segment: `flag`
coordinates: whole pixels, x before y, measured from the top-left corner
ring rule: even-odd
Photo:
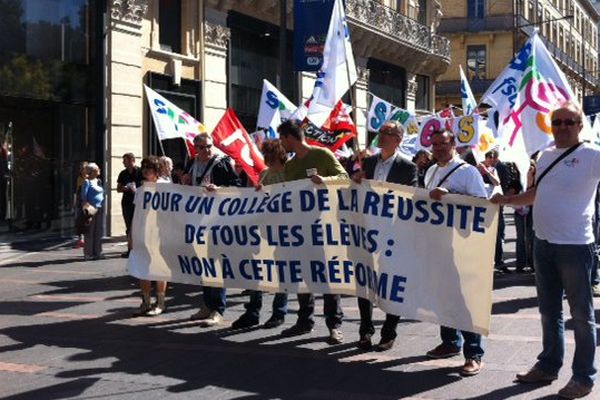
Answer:
[[[468,81],[467,80],[461,65],[459,65],[460,74],[461,82],[461,88],[460,88],[462,104],[463,114],[466,115],[471,115],[475,111],[477,104],[474,97]]]
[[[265,165],[262,155],[244,128],[232,109],[227,109],[225,113],[211,134],[215,146],[233,159],[246,173],[250,181],[254,184],[258,183],[259,174],[265,169]]]
[[[342,0],[335,0],[332,12],[323,55],[323,64],[321,70],[317,74],[311,102],[308,111],[308,118],[317,126],[322,126],[327,119],[328,115],[342,97],[357,80],[357,73],[347,24]]]
[[[550,119],[550,112],[565,101],[576,101],[576,98],[562,71],[557,66],[536,32],[524,46],[489,88],[482,98],[482,102],[490,105],[495,108],[499,115],[499,123],[501,151],[509,156],[524,153],[529,155],[548,146],[552,141]]]
[[[257,127],[265,129],[265,131],[267,138],[274,139],[278,137],[277,133],[277,129],[280,124],[290,118],[290,117],[297,107],[289,100],[273,85],[268,80],[263,80],[263,85],[257,121]]]
[[[600,146],[600,113],[596,113],[595,116],[591,130],[592,142]]]
[[[196,120],[189,114],[179,108],[174,104],[144,84],[146,95],[159,141],[176,138],[182,138],[185,142],[191,157],[195,156],[195,150],[193,144],[194,137],[201,133],[206,132],[204,125]]]
[[[316,146],[327,147],[334,153],[344,145],[349,140],[357,135],[356,127],[353,122],[348,113],[347,106],[340,100],[336,106],[331,112],[328,119],[323,126],[319,128],[306,118],[302,125],[307,143]]]

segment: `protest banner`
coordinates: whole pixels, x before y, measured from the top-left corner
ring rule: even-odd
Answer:
[[[497,227],[498,207],[483,199],[451,194],[445,196],[443,201],[432,201],[424,189],[366,180],[360,185],[344,180],[315,185],[309,179],[266,186],[261,192],[250,188],[221,188],[212,193],[200,188],[169,184],[146,184],[138,190],[133,227],[133,249],[128,262],[128,273],[138,278],[220,287],[241,288],[273,292],[297,293],[301,292],[346,294],[370,299],[386,312],[483,334],[488,334],[492,301],[493,261]]]

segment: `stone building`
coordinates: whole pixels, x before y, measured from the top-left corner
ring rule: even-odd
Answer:
[[[94,160],[102,167],[107,191],[107,210],[106,233],[110,236],[123,235],[124,229],[115,179],[122,168],[121,154],[131,151],[139,157],[160,152],[154,129],[143,92],[144,83],[204,123],[210,132],[227,107],[233,107],[248,131],[254,131],[263,77],[277,85],[292,101],[299,103],[311,95],[315,74],[293,72],[293,0],[42,0],[36,1],[14,0],[0,3],[1,27],[13,31],[13,40],[0,39],[0,137],[10,139],[6,158],[0,147],[0,174],[6,169],[6,179],[0,181],[0,191],[4,190],[4,206],[0,195],[0,218],[7,216],[0,225],[8,242],[18,236],[71,236],[74,185],[79,160]],[[439,0],[344,0],[359,77],[353,91],[361,144],[366,143],[365,114],[371,93],[407,109],[433,110],[436,80],[450,65],[450,45],[447,39],[435,33],[442,13]],[[184,160],[185,150],[179,140],[162,141],[165,152],[177,161]],[[280,31],[286,33],[280,50]],[[281,50],[285,63],[279,66]],[[279,29],[284,19],[287,30]],[[20,73],[28,79],[17,79]]]
[[[461,65],[471,85],[475,98],[479,99],[537,27],[549,51],[565,74],[579,100],[600,90],[600,81],[598,77],[598,26],[600,15],[589,0],[519,0],[503,1],[473,0],[461,1],[441,0],[444,13],[438,32],[448,37],[451,42],[452,66],[440,77],[436,87],[436,108],[441,108],[449,104],[460,106],[460,88],[459,65]]]

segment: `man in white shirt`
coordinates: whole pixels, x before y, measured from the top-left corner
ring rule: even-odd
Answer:
[[[558,392],[559,396],[570,399],[583,397],[591,392],[597,372],[595,365],[596,331],[591,282],[591,269],[594,265],[594,237],[592,225],[595,194],[600,178],[600,149],[579,141],[583,115],[578,105],[571,103],[566,103],[552,112],[551,117],[555,146],[542,152],[538,161],[535,186],[522,194],[510,196],[495,196],[491,201],[498,204],[528,205],[533,204],[533,217],[535,234],[534,251],[534,260],[539,308],[542,322],[543,340],[543,350],[538,356],[538,362],[528,371],[517,375],[517,381],[529,383],[550,382],[556,379],[563,362],[565,348],[562,303],[565,293],[571,310],[576,347],[572,368],[573,375],[567,385]]]
[[[458,157],[455,151],[455,143],[454,134],[448,131],[437,131],[431,134],[432,152],[433,156],[438,162],[429,168],[425,177],[425,188],[430,190],[430,198],[440,201],[445,194],[452,193],[468,195],[476,197],[487,198],[487,192],[481,175],[478,170]],[[461,347],[466,360],[460,372],[462,376],[470,376],[477,375],[482,367],[482,359],[484,352],[482,345],[482,335],[471,332],[462,331],[452,328],[441,326],[440,331],[442,343],[427,353],[427,357],[436,359],[452,357],[461,353]]]

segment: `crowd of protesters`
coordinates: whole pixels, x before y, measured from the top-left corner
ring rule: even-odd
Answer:
[[[308,178],[316,184],[335,179],[352,179],[356,184],[368,179],[426,188],[432,199],[439,200],[447,193],[457,193],[489,199],[501,206],[510,207],[516,231],[516,250],[515,273],[535,273],[544,339],[538,361],[529,371],[516,375],[519,382],[548,382],[556,379],[564,357],[564,323],[562,315],[562,300],[565,293],[574,322],[576,348],[572,379],[558,394],[566,398],[579,398],[591,392],[596,372],[594,361],[596,335],[592,297],[600,295],[600,280],[595,245],[598,240],[598,184],[600,180],[600,150],[579,142],[578,134],[582,126],[582,112],[576,105],[567,103],[552,112],[552,129],[556,146],[532,157],[526,177],[522,177],[515,164],[501,161],[497,150],[490,150],[479,163],[469,148],[456,148],[453,132],[441,130],[431,134],[432,152],[420,149],[411,160],[398,151],[404,132],[402,125],[393,121],[384,122],[379,133],[379,153],[358,159],[337,160],[329,150],[308,145],[304,139],[302,128],[294,121],[286,121],[278,128],[279,138],[265,142],[261,147],[267,168],[261,175],[256,188],[281,182]],[[196,155],[187,165],[173,163],[169,158],[151,156],[143,159],[139,169],[135,164],[135,156],[129,152],[123,155],[124,170],[119,174],[117,191],[123,193],[122,208],[128,236],[128,256],[130,251],[135,192],[143,181],[176,183],[203,187],[210,192],[226,186],[248,186],[247,176],[227,157],[214,152],[211,136],[203,132],[194,139]],[[104,213],[104,191],[99,179],[100,170],[95,163],[83,165],[77,193],[78,220],[84,220],[84,258],[90,259],[102,258],[101,223]],[[441,344],[425,354],[431,358],[444,358],[464,354],[465,362],[460,372],[464,376],[477,375],[483,366],[484,344],[481,335],[441,326]],[[360,312],[359,349],[385,351],[393,347],[400,316],[387,314],[383,325],[379,344],[371,345],[375,330],[372,319],[373,305],[362,297],[358,302]],[[204,287],[199,310],[190,317],[204,327],[213,327],[222,323],[227,304],[225,288]],[[309,294],[298,294],[299,309],[296,323],[282,332],[283,337],[311,333],[314,325],[315,297]],[[339,295],[325,294],[323,311],[330,334],[327,340],[331,344],[343,343],[344,337],[341,328],[343,316]],[[140,280],[142,303],[136,315],[155,316],[165,311],[166,282],[156,282],[156,302],[151,301],[151,281]],[[245,313],[231,324],[231,329],[241,329],[259,325],[263,297],[261,292],[251,290]],[[501,274],[513,272],[505,261],[503,252],[506,208],[500,211],[494,262],[495,269]],[[263,326],[272,329],[283,324],[287,313],[288,294],[280,293],[274,296],[271,316]],[[566,152],[572,153],[570,160],[562,160]],[[581,169],[573,168],[580,163],[586,164]]]

